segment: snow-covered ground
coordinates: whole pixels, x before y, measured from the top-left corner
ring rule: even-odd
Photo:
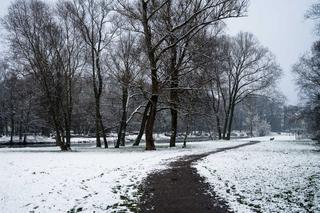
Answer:
[[[81,210],[85,212],[118,212],[122,209],[126,212],[136,204],[139,197],[139,190],[137,187],[147,175],[153,171],[166,168],[167,163],[181,156],[188,154],[196,154],[215,150],[218,148],[239,145],[237,142],[201,142],[197,143],[188,143],[188,149],[174,148],[170,149],[162,145],[158,145],[158,150],[149,152],[143,150],[144,145],[141,147],[127,147],[119,150],[111,149],[106,150],[102,149],[89,148],[74,148],[74,152],[60,152],[56,147],[48,148],[8,148],[0,149],[0,212],[12,213],[21,212],[77,212],[77,210]]]
[[[309,141],[290,141],[290,136],[277,136],[273,142],[269,142],[270,137],[260,138],[255,138],[254,140],[269,141],[253,145],[212,155],[198,162],[194,165],[200,174],[205,177],[212,187],[210,190],[215,191],[220,197],[228,202],[231,209],[236,212],[295,212],[299,213],[308,212],[320,212],[320,147],[313,142]]]
[[[27,138],[27,142],[30,143],[35,143],[39,142],[44,143],[55,143],[55,139],[50,137],[46,137],[37,135],[28,135]],[[72,137],[71,139],[71,143],[95,143],[96,139],[95,137]],[[154,134],[155,141],[156,140],[168,140],[171,138],[170,137],[163,134]],[[117,135],[116,133],[112,133],[107,137],[107,141],[113,141],[117,140]],[[10,136],[4,136],[0,137],[0,143],[8,143],[10,140]],[[126,140],[134,141],[136,139],[137,135],[127,135],[126,138]],[[14,136],[13,139],[14,142],[19,142],[19,138],[18,136]]]
[[[38,143],[36,142],[54,143],[54,139],[49,137],[39,136],[29,135],[27,138],[27,142]],[[10,140],[10,136],[1,136],[0,139],[0,143],[8,143]],[[19,142],[19,138],[18,136],[14,136],[13,139],[14,142]]]
[[[266,137],[245,139],[229,142],[198,142],[188,143],[188,149],[174,148],[169,149],[166,144],[157,144],[157,151],[144,151],[144,143],[139,147],[127,147],[119,149],[101,149],[74,147],[72,152],[60,152],[57,147],[47,148],[0,148],[0,200],[1,212],[75,212],[79,211],[88,212],[128,212],[134,208],[141,193],[138,187],[146,176],[154,171],[164,169],[170,162],[184,155],[197,154],[217,150],[218,148],[234,146],[250,141],[266,141],[255,145],[227,151],[211,155],[195,164],[200,174],[206,177],[212,188],[221,198],[226,200],[235,212],[309,212],[320,212],[320,153],[313,142],[303,141],[292,141],[296,137],[287,135],[277,135]],[[275,141],[269,142],[273,136]]]
[[[278,133],[272,133],[272,135],[270,136],[256,137],[252,138],[248,138],[240,139],[242,141],[248,141],[246,142],[253,141],[259,141],[264,142],[269,141],[286,142],[284,141],[291,142],[296,140],[296,135],[288,133],[276,134]]]
[[[27,142],[30,143],[39,143],[37,142],[46,143],[53,143],[55,142],[54,138],[36,135],[28,135],[27,138]],[[95,137],[91,137],[83,136],[84,137],[78,136],[73,136],[71,139],[71,143],[95,143],[96,139]],[[155,134],[154,135],[154,139],[157,140],[169,140],[170,138],[171,137],[163,133],[157,133]],[[110,133],[112,134],[108,134],[107,139],[108,142],[113,142],[117,140],[117,133]],[[198,135],[189,135],[188,138],[194,138],[192,139],[199,138],[199,137],[203,138],[207,137],[209,140],[209,135],[204,134],[200,134]],[[8,143],[10,140],[10,136],[0,136],[0,144],[3,143]],[[137,134],[129,134],[127,135],[126,136],[126,140],[129,141],[133,141],[137,138]],[[13,136],[13,141],[17,143],[21,142],[18,136]],[[143,135],[142,139],[144,139],[146,135]]]

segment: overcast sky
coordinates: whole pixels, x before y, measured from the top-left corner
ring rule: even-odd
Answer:
[[[291,72],[291,66],[298,61],[299,57],[309,50],[316,37],[313,31],[313,23],[309,20],[305,20],[304,15],[306,11],[315,0],[251,0],[250,6],[248,12],[248,16],[244,18],[233,19],[233,20],[227,22],[228,26],[227,32],[233,35],[237,34],[240,31],[246,31],[254,33],[262,44],[270,49],[276,56],[278,62],[284,71],[284,75],[280,82],[279,88],[280,88],[287,98],[289,104],[298,104],[299,101],[298,92],[295,86],[294,78]],[[5,15],[11,0],[0,0],[0,16]]]
[[[240,30],[251,32],[256,35],[262,44],[270,49],[276,56],[278,62],[283,70],[284,74],[283,78],[280,81],[279,87],[287,98],[289,104],[295,104],[299,103],[298,91],[295,86],[294,77],[291,71],[292,66],[298,61],[299,57],[308,51],[316,38],[312,21],[304,19],[304,16],[311,4],[316,1],[310,0],[251,0],[251,1],[247,17],[243,18],[234,19],[228,22],[228,32],[231,34],[237,34]]]

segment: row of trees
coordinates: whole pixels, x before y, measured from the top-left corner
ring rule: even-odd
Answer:
[[[293,71],[296,75],[297,81],[296,81],[301,91],[301,95],[305,98],[305,109],[303,113],[303,116],[308,125],[307,125],[309,133],[313,134],[320,141],[320,128],[319,130],[320,122],[320,40],[316,40],[311,48],[311,51],[300,58],[298,63],[293,66]],[[319,13],[320,3],[314,3],[306,14],[306,18],[316,21],[316,33],[319,34],[320,27],[319,25],[320,11]]]
[[[170,146],[175,146],[178,131],[188,133],[192,124],[196,119],[211,132],[215,132],[220,139],[230,139],[236,107],[245,100],[264,91],[274,85],[281,72],[269,50],[259,44],[258,40],[251,34],[242,32],[233,38],[225,34],[223,20],[244,15],[248,4],[247,0],[191,0],[183,1],[161,0],[112,1],[104,0],[63,0],[54,5],[50,5],[40,0],[17,0],[10,6],[8,15],[2,20],[10,46],[8,59],[2,63],[3,78],[0,85],[8,91],[0,94],[3,111],[0,122],[0,131],[5,130],[9,125],[13,136],[18,122],[20,135],[32,130],[36,132],[53,130],[57,144],[64,150],[70,150],[71,132],[87,133],[95,132],[97,147],[101,147],[101,137],[107,149],[107,131],[118,130],[118,138],[115,147],[125,144],[125,135],[128,130],[140,130],[134,145],[138,145],[144,132],[147,150],[155,149],[153,134],[155,128],[161,129],[161,118],[170,119]]]

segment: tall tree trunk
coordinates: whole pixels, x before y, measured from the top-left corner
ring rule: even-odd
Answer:
[[[133,145],[134,146],[139,146],[141,140],[145,129],[147,118],[148,120],[148,115],[149,109],[151,105],[151,103],[149,100],[145,108],[142,119],[139,133]]]
[[[100,135],[101,131],[100,112],[100,95],[97,87],[96,67],[95,50],[93,46],[91,46],[91,54],[92,72],[92,81],[94,93],[95,101],[95,122],[96,140],[96,147],[101,148],[101,140]],[[93,36],[93,29],[92,31],[92,38]]]
[[[125,146],[125,138],[126,128],[127,112],[128,94],[128,88],[127,86],[123,86],[122,89],[122,113],[119,130],[118,132],[118,136],[115,148],[119,148],[120,144],[122,146]]]
[[[175,65],[176,61],[176,57],[177,53],[176,52],[176,48],[172,48],[172,52],[171,65],[170,71],[171,77],[171,83],[170,98],[170,102],[171,108],[170,106],[171,118],[171,130],[170,143],[170,147],[175,147],[176,145],[176,140],[178,124],[178,100],[179,102],[178,93],[178,85],[179,87],[178,76],[179,72]]]
[[[232,126],[234,113],[235,103],[233,102],[231,106],[229,119],[228,124],[228,130],[226,139],[229,140],[230,140],[231,136]]]
[[[227,133],[229,120],[230,108],[229,106],[228,109],[226,113],[226,115],[224,119],[223,131],[222,136],[223,139],[227,139]]]
[[[56,141],[56,145],[60,147],[61,151],[66,151],[70,150],[66,146],[64,142],[63,135],[63,131],[61,131],[61,128],[59,124],[58,120],[57,120],[55,115],[52,115],[54,120],[54,124],[56,135],[55,137]]]
[[[23,141],[22,140],[22,117],[21,120],[19,122],[19,142]]]
[[[121,139],[122,135],[123,123],[121,118],[119,129],[118,132],[117,142],[116,140],[115,148],[120,148]]]
[[[27,142],[27,134],[25,133],[23,137],[23,144],[26,144]]]
[[[8,136],[9,134],[8,125],[8,121],[6,118],[4,124],[5,122],[5,135]]]
[[[102,119],[100,108],[101,98],[103,84],[102,73],[101,75],[100,59],[100,55],[101,54],[97,53],[96,58],[97,78],[98,76],[98,101],[98,118],[100,125],[101,134],[103,138],[104,143],[104,147],[107,148],[108,148],[108,142],[107,144],[106,134],[104,126]]]
[[[186,148],[187,138],[189,134],[190,129],[189,131],[190,121],[190,116],[188,113],[187,117],[186,132],[183,143],[183,148]]]
[[[56,138],[56,145],[60,147],[61,151],[69,151],[68,147],[65,145],[64,138],[63,133],[64,135],[64,133],[61,122],[58,115],[59,105],[58,106],[53,104],[52,99],[51,101],[50,96],[48,96],[48,98],[50,101],[50,115],[52,119],[54,128],[56,133],[55,140]]]
[[[69,150],[71,147],[71,132],[72,116],[73,106],[72,87],[72,80],[71,78],[72,74],[70,70],[69,69],[66,76],[65,74],[65,81],[67,86],[66,93],[67,97],[65,98],[67,99],[65,108],[66,108],[65,118],[65,123],[66,141],[66,145]]]
[[[66,124],[65,127],[65,132],[66,142],[65,144],[68,150],[69,149],[71,148],[71,131],[70,124]]]
[[[29,131],[29,121],[30,107],[28,112],[27,112],[25,125],[23,131],[23,144],[26,144],[27,142],[27,134]]]
[[[101,146],[101,140],[100,135],[101,131],[100,118],[101,117],[100,112],[100,107],[99,98],[96,97],[95,100],[95,118],[96,134],[96,147],[100,148]]]
[[[124,123],[123,128],[123,130],[121,136],[121,141],[120,145],[123,146],[125,146],[125,141],[126,131],[126,127],[127,127],[126,123]]]
[[[177,128],[178,124],[178,113],[177,109],[170,108],[172,109],[170,109],[171,113],[171,130],[170,143],[170,147],[175,147],[176,145]]]
[[[141,0],[142,12],[142,22],[144,33],[144,38],[147,50],[147,53],[150,66],[151,85],[152,89],[151,93],[152,95],[150,99],[151,103],[151,105],[149,111],[149,115],[147,119],[145,130],[146,144],[146,150],[155,150],[155,145],[153,137],[154,126],[156,117],[158,100],[159,92],[159,85],[158,78],[157,61],[155,51],[152,41],[152,34],[151,29],[149,25],[148,8],[149,1]]]
[[[60,148],[62,152],[63,151],[69,151],[70,149],[66,146],[64,141],[63,132],[59,131],[61,130],[56,130],[56,142]]]
[[[153,135],[154,126],[155,122],[157,109],[158,95],[152,95],[151,99],[151,104],[149,112],[149,116],[148,116],[145,129],[146,145],[146,150],[154,150],[156,149],[155,146]]]
[[[218,114],[216,114],[216,121],[218,136],[219,140],[223,139],[222,138],[222,134],[221,127],[220,125],[222,125],[220,123],[220,119]]]
[[[104,125],[103,123],[101,114],[99,114],[100,126],[103,139],[104,144],[104,148],[108,148],[108,142],[107,142],[105,130]]]
[[[14,124],[14,119],[12,115],[10,119],[11,123],[11,127],[10,138],[10,143],[13,144],[13,139],[15,127]]]

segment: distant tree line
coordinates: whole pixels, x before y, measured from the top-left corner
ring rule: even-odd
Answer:
[[[185,138],[191,131],[205,131],[215,138],[230,140],[233,128],[248,130],[253,134],[254,123],[265,121],[264,129],[280,130],[279,123],[276,118],[283,105],[281,96],[273,89],[282,72],[272,53],[260,43],[251,33],[241,32],[235,36],[226,35],[224,31],[224,20],[244,16],[248,6],[248,0],[185,0],[181,1],[165,0],[152,1],[148,0],[64,0],[52,5],[40,0],[15,0],[11,5],[7,14],[2,20],[9,46],[9,54],[2,59],[0,75],[0,134],[20,135],[20,140],[26,142],[27,133],[53,134],[57,145],[63,150],[70,150],[72,133],[86,135],[95,134],[97,147],[108,147],[107,134],[116,131],[119,135],[114,147],[125,146],[126,134],[133,131],[137,132],[137,138],[133,144],[138,146],[144,133],[147,151],[155,149],[154,132],[170,132],[170,147],[176,146],[177,135],[184,134]],[[257,97],[270,107],[258,106]]]

